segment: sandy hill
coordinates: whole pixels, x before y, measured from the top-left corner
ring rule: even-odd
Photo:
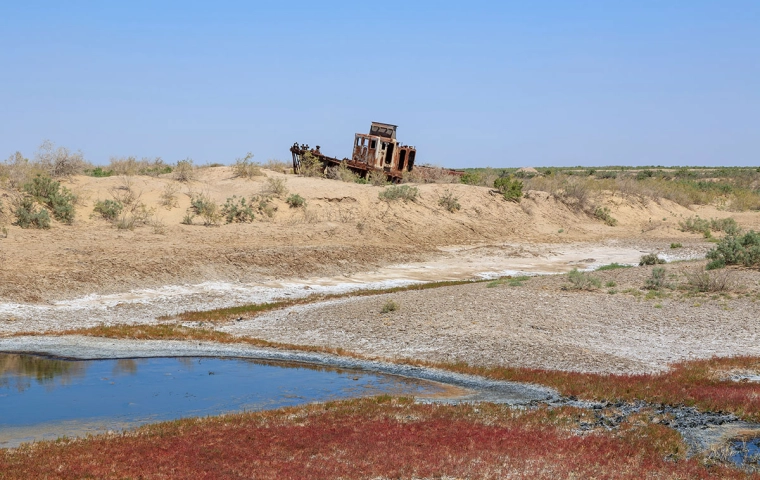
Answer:
[[[6,213],[7,238],[0,239],[0,300],[38,301],[97,292],[123,291],[133,288],[209,280],[248,280],[349,273],[384,264],[425,258],[442,246],[478,244],[595,242],[613,238],[636,238],[657,239],[698,238],[679,231],[678,222],[692,215],[724,217],[730,214],[707,206],[694,211],[664,200],[644,202],[607,194],[598,200],[619,223],[614,228],[589,215],[565,205],[544,192],[528,192],[520,203],[508,202],[490,188],[456,184],[418,184],[419,197],[414,201],[382,201],[377,197],[384,187],[297,176],[264,170],[264,175],[250,179],[234,178],[230,167],[197,168],[194,181],[179,183],[169,175],[158,177],[139,176],[99,178],[78,176],[62,182],[79,197],[74,225],[54,223],[49,230],[22,229],[11,225]],[[222,205],[230,196],[267,199],[271,217],[256,211],[254,222],[205,226],[198,216],[191,225],[183,224],[193,196],[201,194]],[[93,207],[98,200],[131,198],[132,205],[144,205],[149,223],[122,230],[93,213]],[[438,203],[442,197],[449,194],[457,199],[462,209],[450,213]],[[743,226],[758,228],[757,213],[732,214]],[[271,179],[283,181],[288,193],[273,197],[269,194]],[[292,208],[284,201],[289,194],[298,194],[307,201],[304,208]],[[12,192],[2,191],[4,203],[8,205]],[[163,201],[173,195],[175,201]]]

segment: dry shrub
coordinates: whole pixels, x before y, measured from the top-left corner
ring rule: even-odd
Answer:
[[[457,175],[452,175],[450,171],[441,167],[432,165],[420,165],[414,167],[411,172],[405,171],[402,174],[402,181],[405,183],[437,183],[441,184],[454,183],[461,183],[461,177]]]
[[[734,192],[732,200],[730,204],[730,208],[735,211],[760,210],[760,195],[756,191],[746,190],[742,190]]]
[[[324,176],[325,170],[324,164],[319,159],[319,158],[310,152],[307,152],[302,155],[300,167],[298,173],[306,177],[320,177]]]
[[[264,175],[259,164],[252,161],[253,157],[253,153],[248,152],[245,157],[236,159],[236,163],[232,166],[233,172],[233,176],[236,178],[245,178],[249,179],[258,176]]]
[[[24,184],[28,183],[38,175],[42,175],[47,172],[37,164],[30,161],[19,152],[16,152],[4,162],[0,164],[0,183],[11,189],[20,190]]]
[[[184,183],[189,182],[194,179],[195,173],[192,159],[188,158],[187,159],[178,161],[173,171],[174,179],[180,182]]]
[[[286,174],[293,173],[292,167],[292,163],[285,162],[275,159],[269,159],[263,167],[270,170],[280,172]]]
[[[709,272],[704,270],[688,271],[684,273],[686,278],[688,287],[699,292],[724,292],[733,290],[735,287],[735,282],[729,270],[722,269]]]
[[[271,195],[280,198],[282,198],[286,196],[288,192],[288,189],[286,185],[286,179],[282,178],[274,177],[268,177],[262,189],[262,194],[267,195]]]
[[[458,199],[451,191],[447,190],[440,196],[438,204],[448,211],[453,213],[461,209],[461,205],[459,204]]]
[[[328,168],[326,174],[327,178],[338,180],[351,183],[356,183],[360,177],[355,173],[349,169],[345,163],[342,163],[338,166],[333,166]]]
[[[169,210],[173,208],[177,208],[179,205],[178,201],[177,194],[179,190],[179,186],[172,183],[167,183],[159,197],[160,204]]]
[[[161,174],[171,173],[172,168],[168,165],[159,157],[151,158],[145,157],[139,160],[132,156],[126,157],[114,157],[110,158],[107,170],[112,172],[117,175],[144,175],[156,177]]]
[[[388,184],[387,176],[384,172],[376,170],[372,170],[368,175],[367,179],[369,184],[376,186],[383,186]]]
[[[81,150],[73,153],[65,147],[61,147],[55,148],[55,144],[48,140],[42,143],[35,157],[36,163],[52,177],[55,178],[66,177],[84,173],[85,169],[89,167],[89,163],[85,160]]]
[[[148,224],[152,227],[152,230],[154,234],[162,235],[166,235],[168,230],[167,224],[160,218],[156,216],[151,218]]]

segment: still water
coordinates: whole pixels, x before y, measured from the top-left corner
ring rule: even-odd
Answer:
[[[73,436],[123,429],[151,422],[194,416],[205,416],[231,412],[270,409],[313,402],[381,394],[429,396],[439,394],[443,388],[436,384],[382,374],[235,358],[188,357],[103,360],[66,360],[19,354],[0,354],[0,447],[11,447],[25,441],[57,438],[64,435]]]

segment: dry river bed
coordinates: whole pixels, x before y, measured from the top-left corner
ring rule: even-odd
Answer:
[[[489,365],[505,365],[594,372],[628,373],[661,371],[674,361],[722,355],[760,355],[760,306],[758,297],[760,274],[744,270],[729,270],[731,289],[726,295],[691,294],[684,290],[688,273],[703,269],[703,260],[666,264],[668,286],[647,300],[644,287],[653,267],[641,267],[593,273],[602,281],[602,287],[593,291],[566,290],[566,275],[539,275],[514,285],[506,281],[493,286],[483,283],[363,297],[352,297],[284,309],[221,324],[193,323],[188,326],[211,327],[236,335],[255,337],[284,343],[338,347],[374,358],[408,358]],[[585,245],[569,246],[488,246],[453,249],[427,264],[394,266],[350,278],[317,279],[256,285],[213,283],[136,291],[115,295],[96,295],[50,304],[0,304],[0,335],[5,336],[26,332],[43,333],[101,325],[158,323],[157,316],[275,299],[389,286],[440,278],[443,271],[456,272],[444,278],[492,277],[508,273],[558,273],[576,267],[583,269],[613,262],[634,263],[643,252],[657,251],[658,245]],[[702,257],[708,246],[694,245],[672,253],[659,244],[661,254],[670,259]],[[388,300],[400,307],[391,313],[379,313]]]

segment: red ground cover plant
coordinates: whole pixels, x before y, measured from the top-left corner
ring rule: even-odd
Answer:
[[[477,367],[461,364],[447,365],[443,368],[460,372],[485,376],[489,378],[542,384],[557,389],[560,393],[587,399],[617,401],[645,400],[651,403],[694,406],[704,411],[731,412],[749,421],[760,421],[760,384],[753,382],[742,383],[727,379],[720,373],[735,370],[760,371],[760,357],[740,356],[682,362],[671,365],[670,370],[661,374],[641,375],[606,375],[519,368]]]
[[[632,418],[617,430],[578,434],[574,429],[590,412],[572,408],[521,410],[491,404],[450,406],[413,404],[409,400],[381,397],[262,412],[152,424],[123,435],[98,436],[80,440],[36,443],[14,450],[0,450],[0,479],[58,478],[62,479],[97,478],[255,478],[260,479],[417,478],[746,478],[750,475],[725,466],[706,466],[700,458],[685,459],[679,435],[668,428]]]

